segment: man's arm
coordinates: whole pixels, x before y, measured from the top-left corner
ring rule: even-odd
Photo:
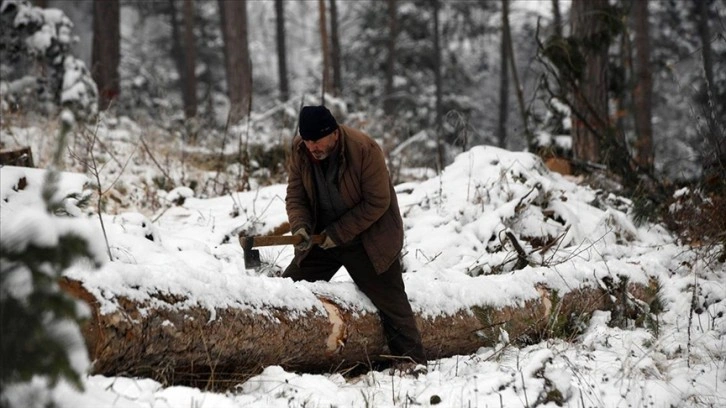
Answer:
[[[302,163],[296,151],[298,143],[293,143],[293,149],[288,167],[288,179],[286,197],[286,210],[291,231],[295,231],[301,228],[305,229],[307,232],[312,233],[312,224],[313,222],[310,205],[305,189],[302,178]]]

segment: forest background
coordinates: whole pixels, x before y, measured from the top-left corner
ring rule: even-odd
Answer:
[[[401,1],[193,1],[35,1],[3,0],[0,6],[0,86],[4,150],[16,148],[23,126],[43,127],[46,139],[32,151],[35,166],[94,172],[93,159],[116,164],[122,174],[126,160],[105,148],[92,129],[131,129],[140,135],[134,160],[149,160],[157,170],[140,193],[121,183],[106,184],[98,205],[106,212],[131,208],[153,215],[164,206],[149,191],[188,187],[199,197],[213,197],[285,181],[285,152],[295,131],[300,105],[326,103],[342,122],[363,128],[384,146],[395,182],[425,179],[441,171],[457,154],[481,143],[534,152],[563,172],[580,176],[580,181],[633,198],[640,217],[658,219],[671,202],[672,192],[686,183],[694,188],[690,210],[663,220],[693,245],[719,245],[723,260],[726,225],[724,214],[726,83],[726,5],[723,0],[598,1]],[[64,157],[66,147],[75,154]]]
[[[567,155],[547,149],[559,135],[574,134],[575,159],[584,165],[602,163],[623,177],[636,172],[670,180],[694,179],[723,159],[723,118],[726,114],[726,45],[723,36],[725,9],[723,0],[638,2],[576,1],[500,1],[192,1],[45,1],[35,5],[61,8],[72,21],[72,38],[44,51],[47,68],[38,67],[37,56],[19,58],[20,46],[5,47],[3,79],[7,86],[3,93],[4,112],[49,111],[48,101],[60,104],[60,81],[41,78],[57,70],[52,63],[57,54],[72,53],[87,65],[97,86],[100,111],[156,123],[175,132],[188,144],[218,142],[250,113],[269,112],[280,126],[294,131],[294,110],[283,113],[273,111],[283,103],[296,108],[302,103],[323,103],[322,91],[338,99],[340,119],[362,127],[383,140],[388,152],[413,137],[435,143],[434,151],[418,155],[419,161],[441,169],[455,154],[473,145],[490,144],[517,150],[525,148],[545,154]],[[21,87],[16,83],[31,76],[37,76],[36,85]],[[35,29],[30,25],[24,28],[28,36]]]

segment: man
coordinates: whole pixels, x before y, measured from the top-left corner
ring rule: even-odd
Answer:
[[[330,111],[324,106],[305,106],[299,115],[299,136],[294,137],[289,167],[286,208],[292,233],[303,237],[303,242],[296,246],[294,259],[282,275],[297,281],[330,280],[341,266],[345,267],[358,287],[379,310],[391,355],[403,357],[401,367],[410,369],[417,364],[426,364],[421,338],[404,287],[400,257],[403,241],[403,225],[395,192],[391,183],[382,151],[376,142],[363,132],[337,123]],[[321,245],[312,245],[310,238],[311,234],[322,234],[325,238]]]

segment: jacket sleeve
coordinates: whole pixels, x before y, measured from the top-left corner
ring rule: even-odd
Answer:
[[[382,150],[375,141],[370,140],[362,149],[359,179],[361,192],[361,200],[338,220],[328,228],[334,240],[339,244],[348,242],[367,229],[385,214],[390,205],[391,199],[390,179]]]
[[[311,205],[310,205],[303,181],[302,170],[303,163],[297,151],[299,145],[299,141],[293,143],[293,147],[288,166],[288,180],[285,200],[287,213],[291,231],[293,232],[300,228],[304,228],[310,233],[312,233],[313,222]]]

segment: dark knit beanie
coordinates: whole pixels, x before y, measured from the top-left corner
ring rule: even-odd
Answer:
[[[299,132],[303,140],[314,141],[319,139],[328,135],[337,129],[338,125],[335,119],[329,110],[324,106],[306,106],[301,109],[299,120]]]

